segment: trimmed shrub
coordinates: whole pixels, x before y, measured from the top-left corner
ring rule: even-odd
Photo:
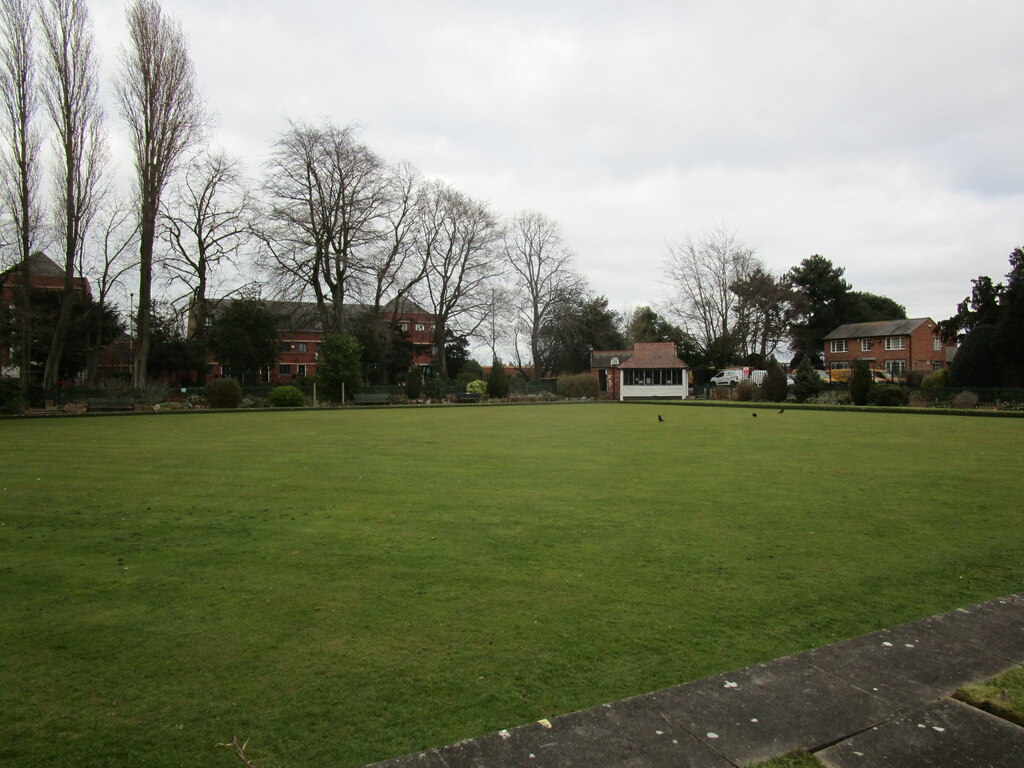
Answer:
[[[816,395],[824,388],[824,384],[817,372],[812,365],[809,357],[805,355],[801,360],[795,377],[794,394],[797,402],[805,402]]]
[[[24,410],[25,406],[24,394],[22,389],[20,379],[6,377],[0,379],[0,413],[7,414],[19,414]]]
[[[785,372],[777,361],[773,359],[769,361],[761,388],[766,399],[775,402],[781,402],[787,399],[789,385],[788,380]]]
[[[417,365],[409,372],[405,389],[408,400],[418,400],[422,396],[423,390],[423,384],[421,370]]]
[[[879,406],[900,406],[907,405],[909,401],[909,392],[898,384],[886,383],[884,384],[875,384],[870,387],[867,397],[867,404]]]
[[[979,397],[975,393],[968,391],[963,391],[954,398],[953,403],[954,408],[961,409],[973,409],[978,405]]]
[[[212,408],[237,408],[241,402],[242,394],[239,383],[234,379],[215,379],[208,382],[203,390],[208,406]]]
[[[921,380],[921,387],[927,389],[948,389],[950,386],[950,375],[948,369],[939,369],[929,373]]]
[[[286,385],[272,389],[268,398],[272,407],[301,407],[305,405],[305,397],[301,390],[294,386]]]
[[[472,394],[477,394],[482,396],[487,393],[487,383],[481,379],[477,379],[471,381],[466,384],[466,392]]]
[[[872,385],[872,376],[870,370],[866,361],[860,360],[853,361],[852,371],[849,381],[849,394],[854,405],[865,405]]]
[[[509,392],[509,381],[503,366],[498,359],[494,359],[492,365],[491,371],[487,380],[487,393],[489,397],[500,399],[506,397]]]
[[[758,392],[758,387],[752,382],[748,380],[738,382],[734,389],[734,399],[738,401],[751,401],[757,398]]]
[[[599,393],[599,386],[597,378],[590,374],[582,373],[573,375],[566,375],[558,377],[556,387],[558,395],[565,398],[597,398]]]

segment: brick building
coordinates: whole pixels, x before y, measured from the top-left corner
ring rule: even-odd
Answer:
[[[274,366],[263,371],[262,381],[276,385],[294,383],[313,378],[316,374],[318,346],[325,334],[316,304],[311,302],[265,301],[266,308],[277,317],[280,330],[278,358]],[[435,316],[410,300],[404,299],[397,308],[392,301],[382,309],[412,344],[414,352],[412,364],[428,370],[436,353],[433,338],[435,327]],[[212,355],[208,360],[207,374],[209,378],[223,377],[231,374]],[[214,316],[228,306],[233,300],[224,299],[214,302]],[[364,305],[345,305],[345,313],[353,315],[367,309]]]
[[[591,373],[598,379],[600,394],[619,400],[636,399],[684,399],[689,395],[688,366],[679,359],[674,342],[657,342],[653,343],[637,343],[632,350],[596,350],[591,352]]]
[[[65,270],[42,252],[36,252],[28,260],[30,288],[34,291],[51,291],[58,292],[64,289]],[[0,273],[0,312],[6,313],[19,302],[24,273],[23,262],[19,263]],[[6,343],[0,343],[0,369],[11,375],[19,375],[13,366],[16,362],[11,360],[11,349]],[[81,277],[72,277],[72,289],[86,297],[91,298],[91,288],[87,280]]]
[[[948,367],[957,347],[945,343],[935,333],[936,323],[928,317],[903,320],[870,322],[842,325],[824,337],[824,360],[826,370],[833,370],[851,368],[854,360],[865,360],[871,368],[882,369],[896,376],[901,376],[912,370],[932,371]]]

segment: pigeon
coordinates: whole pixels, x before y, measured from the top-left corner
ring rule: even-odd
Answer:
[[[781,408],[780,409],[778,412],[780,414],[784,413],[784,408],[785,407]]]
[[[757,418],[758,414],[756,413],[752,413],[752,417]]]
[[[660,422],[664,422],[664,420],[663,418],[659,413],[658,417],[658,421]]]

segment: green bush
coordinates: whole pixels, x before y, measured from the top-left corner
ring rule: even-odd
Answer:
[[[470,381],[466,385],[466,389],[467,393],[480,395],[483,396],[487,390],[487,383],[480,379]]]
[[[9,414],[19,414],[24,410],[25,406],[24,394],[19,379],[6,377],[0,379],[0,413]]]
[[[898,406],[907,405],[909,401],[909,395],[908,391],[899,385],[890,383],[881,383],[872,385],[869,389],[867,397],[867,404],[878,406]]]
[[[872,376],[866,360],[854,360],[852,368],[852,373],[849,380],[849,394],[854,405],[866,405],[869,392],[872,386]]]
[[[558,395],[565,398],[597,398],[599,393],[599,386],[597,378],[590,374],[582,373],[578,374],[561,376],[557,379],[556,390]]]
[[[423,393],[423,384],[421,370],[417,365],[409,372],[405,389],[408,400],[419,400]]]
[[[761,387],[764,395],[767,399],[773,402],[781,402],[787,399],[789,386],[788,379],[785,372],[777,361],[773,359],[768,362],[765,376]]]
[[[215,379],[208,382],[203,390],[208,406],[212,408],[237,408],[241,402],[242,394],[239,383],[234,379]]]
[[[948,369],[939,369],[929,373],[921,380],[921,387],[927,389],[948,389],[950,386],[949,380],[950,376]]]
[[[305,396],[298,388],[289,385],[287,386],[282,386],[272,389],[269,395],[269,400],[272,407],[301,407],[305,405]]]
[[[492,368],[487,380],[487,393],[489,397],[500,399],[508,395],[510,386],[509,381],[503,366],[498,359],[494,359],[492,363]]]
[[[823,389],[824,384],[817,372],[813,367],[809,357],[805,355],[801,360],[796,373],[794,387],[794,394],[797,402],[805,402],[819,393]]]
[[[916,369],[906,371],[902,377],[903,384],[908,387],[913,388],[920,388],[927,373],[922,370]]]

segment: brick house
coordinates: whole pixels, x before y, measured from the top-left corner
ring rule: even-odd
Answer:
[[[42,252],[35,252],[28,260],[30,285],[33,290],[54,291],[62,291],[64,287],[65,270]],[[19,263],[0,273],[0,311],[5,313],[20,300],[20,293],[23,282],[23,262]],[[11,349],[5,344],[0,344],[0,369],[12,375],[18,375],[11,359]],[[72,290],[88,298],[92,296],[90,285],[86,279],[81,277],[72,277]]]
[[[931,318],[914,319],[847,324],[837,328],[824,337],[824,358],[826,370],[852,368],[853,361],[860,359],[868,362],[871,368],[884,370],[898,377],[912,370],[932,371],[948,367],[956,350],[955,346],[946,344],[935,332],[936,324]]]
[[[313,378],[316,374],[318,346],[324,335],[317,305],[311,302],[264,301],[266,308],[278,318],[280,331],[278,358],[274,366],[262,371],[262,382],[277,385],[294,383]],[[394,323],[400,331],[406,334],[414,349],[413,364],[425,369],[430,367],[435,356],[433,337],[436,317],[408,299],[403,299],[397,312],[393,302],[384,306],[383,311],[394,318]],[[230,372],[211,355],[207,364],[207,377],[214,378],[229,376]],[[214,316],[232,303],[230,298],[214,302]],[[368,308],[362,305],[345,305],[346,314],[354,314]]]
[[[638,343],[630,350],[591,351],[591,372],[598,380],[600,394],[619,400],[638,399],[684,399],[689,395],[688,366],[679,359],[674,342],[657,342],[653,343]]]

